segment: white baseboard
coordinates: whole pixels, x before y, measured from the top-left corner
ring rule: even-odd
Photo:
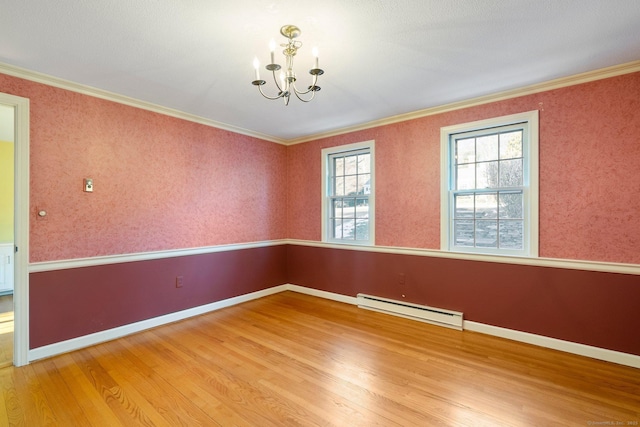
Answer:
[[[171,323],[242,303],[260,298],[287,290],[287,285],[281,285],[274,287],[204,305],[122,326],[36,348],[29,350],[28,355],[28,361],[33,361],[69,352],[119,338],[159,326]]]
[[[115,328],[33,349],[29,350],[28,360],[32,361],[57,355],[115,339],[152,328],[192,317],[285,291],[292,291],[317,297],[353,305],[357,305],[357,298],[335,293],[314,289],[292,284],[284,284],[260,291],[173,313]],[[463,329],[470,331],[477,332],[574,354],[637,368],[640,368],[640,356],[586,345],[543,336],[489,325],[471,321],[463,321]]]
[[[287,285],[287,290],[305,294],[344,303],[355,305],[357,305],[357,298],[335,293],[305,287],[291,284]]]
[[[636,368],[640,368],[640,356],[616,351],[572,342],[524,332],[499,327],[471,321],[463,321],[463,330],[477,332],[552,349],[587,357],[628,366]],[[357,298],[329,292],[289,284],[286,289],[293,291],[336,301],[357,305]]]
[[[543,347],[610,362],[633,367],[640,368],[640,356],[616,351],[587,345],[543,336],[484,324],[470,321],[464,321],[463,329],[486,334]]]

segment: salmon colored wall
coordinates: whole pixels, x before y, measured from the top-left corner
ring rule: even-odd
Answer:
[[[13,243],[13,229],[14,201],[13,189],[14,187],[14,142],[0,141],[0,243]]]
[[[30,99],[31,165],[30,203],[33,214],[30,226],[30,261],[35,262],[278,239],[286,238],[286,147],[261,140],[49,86],[0,74],[0,91]],[[94,178],[94,193],[83,193],[83,178]],[[48,212],[44,219],[37,218],[35,212],[42,209]]]
[[[640,196],[640,72],[621,76],[421,118],[292,146],[288,149],[288,238],[321,241],[320,153],[323,148],[374,139],[376,143],[376,245],[387,246],[440,249],[440,127],[533,110],[540,110],[539,255],[543,257],[630,263],[640,264]]]

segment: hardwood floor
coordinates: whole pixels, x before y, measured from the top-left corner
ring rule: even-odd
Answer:
[[[356,307],[291,292],[285,292],[25,366],[0,369],[0,425],[114,426],[119,425],[202,426],[455,426],[640,425],[640,370],[470,332],[462,332],[360,309]]]
[[[13,300],[13,295],[4,295],[0,297],[0,368],[12,365],[13,361],[13,339],[14,323]]]

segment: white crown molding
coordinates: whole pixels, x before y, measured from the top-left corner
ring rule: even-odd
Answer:
[[[0,73],[64,89],[150,111],[244,135],[288,146],[372,128],[396,123],[465,108],[537,93],[640,71],[640,60],[630,62],[536,84],[461,101],[389,117],[331,131],[290,139],[284,139],[219,122],[133,98],[40,73],[0,62]]]
[[[626,63],[544,82],[461,101],[393,116],[327,132],[286,140],[284,145],[292,145],[368,129],[411,120],[452,111],[509,99],[552,90],[622,75],[640,71],[640,60]]]
[[[263,140],[281,144],[286,144],[286,140],[265,134],[234,126],[170,108],[89,86],[11,65],[4,63],[0,63],[0,73],[55,87],[90,96],[150,111],[192,122],[252,137]]]

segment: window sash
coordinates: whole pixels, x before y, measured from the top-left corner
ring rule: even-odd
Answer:
[[[328,156],[329,162],[329,191],[328,200],[329,212],[328,216],[330,239],[341,241],[369,241],[369,195],[366,191],[367,179],[370,183],[370,149],[358,149],[331,154]],[[357,161],[361,159],[368,164],[362,165]],[[336,208],[337,202],[340,202],[340,208]],[[366,209],[361,208],[366,205]]]
[[[538,111],[532,111],[523,113],[470,123],[441,128],[442,187],[441,222],[441,248],[445,250],[493,255],[528,256],[537,256],[538,250],[538,182],[538,133]],[[468,218],[461,218],[460,214],[470,215],[461,210],[456,213],[455,203],[463,196],[489,195],[498,193],[503,195],[512,194],[520,194],[523,202],[515,209],[513,203],[519,203],[505,199],[504,203],[512,203],[509,211],[490,219],[475,218],[476,211]],[[469,247],[469,241],[477,236],[469,234],[464,237],[468,240],[463,242],[460,238],[464,232],[470,233],[491,222],[491,230],[498,243],[492,242],[487,248],[474,241],[473,246]],[[478,141],[481,138],[488,140],[498,138],[498,151],[478,155]],[[489,179],[483,178],[476,182],[478,171],[492,162],[506,162],[493,164],[495,178]],[[507,137],[516,136],[519,131],[523,132],[520,147],[512,145]],[[517,173],[499,169],[503,166],[513,168]],[[521,213],[522,218],[513,217],[514,212]],[[522,237],[522,247],[519,246],[520,233]],[[464,177],[457,176],[458,173],[467,173]],[[455,227],[466,226],[467,231]],[[474,140],[465,145],[465,139]]]
[[[374,176],[374,141],[368,141],[349,145],[327,148],[322,150],[323,174],[322,239],[327,242],[365,245],[374,244],[375,240],[374,217]]]

